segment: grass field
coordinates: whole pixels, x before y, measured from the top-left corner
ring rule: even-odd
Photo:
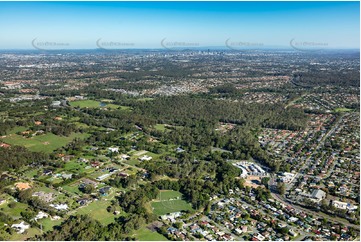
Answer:
[[[29,178],[33,178],[36,174],[37,175],[39,170],[37,169],[31,169],[27,171],[23,174],[27,177]]]
[[[100,108],[101,106],[101,102],[93,100],[82,100],[78,101],[74,101],[70,102],[70,105],[74,107],[87,108]]]
[[[166,125],[164,124],[156,124],[155,126],[154,124],[154,128],[158,131],[159,131],[163,132],[166,131]]]
[[[171,200],[173,201],[168,201],[152,202],[153,213],[157,215],[164,215],[168,213],[184,211],[188,210],[191,211],[193,210],[190,204],[183,200]]]
[[[179,126],[164,124],[157,124],[153,126],[154,128],[155,129],[162,132],[169,131],[171,131],[172,128],[177,129],[182,129],[183,127],[184,126]]]
[[[168,213],[177,212],[179,212],[183,210],[193,210],[190,204],[185,201],[181,199],[183,194],[177,191],[169,190],[162,190],[155,201],[151,203],[152,209],[154,214],[159,215],[164,215]]]
[[[13,234],[10,239],[12,241],[24,241],[37,235],[41,234],[41,233],[40,229],[32,227],[24,232],[24,234],[13,233]]]
[[[21,203],[17,202],[14,204],[16,204],[14,208],[11,208],[7,205],[12,202],[8,202],[10,203],[6,203],[0,206],[0,208],[3,208],[2,212],[9,215],[10,216],[15,219],[17,219],[21,217],[20,213],[28,208],[28,205]]]
[[[86,206],[79,209],[78,208],[77,214],[87,214],[91,216],[93,218],[97,220],[104,225],[107,225],[113,222],[114,222],[114,218],[120,216],[120,215],[115,216],[111,213],[107,212],[106,208],[110,205],[111,205],[111,202],[109,198],[106,197],[101,200],[95,201]]]
[[[130,110],[130,107],[126,106],[121,106],[114,104],[110,103],[108,99],[106,102],[101,102],[93,100],[81,100],[79,101],[74,101],[70,102],[70,105],[74,107],[85,108],[100,108],[104,107],[112,109]]]
[[[178,192],[179,191],[167,190],[162,190],[162,192],[161,190],[157,199],[159,199],[161,201],[167,201],[171,199],[181,199],[182,197],[182,193]]]
[[[14,134],[18,132],[22,132],[27,130],[27,128],[23,126],[19,126],[14,128],[8,133],[10,134]]]
[[[77,173],[81,173],[85,171],[85,167],[88,166],[84,163],[80,163],[75,161],[72,161],[65,163],[64,168],[65,171]]]
[[[132,154],[133,155],[135,156],[139,156],[144,155],[148,153],[148,151],[144,150],[139,150],[141,151],[137,151]]]
[[[139,230],[135,231],[135,233],[133,235],[137,240],[142,241],[167,241],[167,238],[160,234],[156,232],[154,232],[146,228],[140,228]]]
[[[58,136],[51,133],[47,133],[47,134],[36,136],[30,138],[26,138],[21,135],[13,134],[7,136],[1,139],[2,141],[11,145],[16,145],[23,146],[31,151],[38,152],[50,153],[55,150],[67,144],[75,138],[83,139],[89,136],[89,134],[73,133],[69,137],[62,136]]]
[[[337,108],[336,107],[335,112],[348,112],[352,111],[352,109],[346,108]]]
[[[53,225],[54,226],[60,225],[63,221],[63,219],[56,220],[52,220],[49,218],[45,218],[40,220],[37,222],[43,226],[42,228],[44,232],[45,232],[49,231],[53,229]]]
[[[137,101],[150,101],[154,99],[155,98],[146,97],[144,98],[138,98]]]
[[[82,193],[78,188],[80,183],[81,183],[81,180],[76,180],[78,181],[75,181],[67,185],[62,186],[62,189],[68,192],[73,193],[79,195],[83,194]]]

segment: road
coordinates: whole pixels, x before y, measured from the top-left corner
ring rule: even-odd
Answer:
[[[264,210],[256,207],[253,205],[246,202],[239,198],[235,198],[237,201],[257,211],[263,216],[270,216],[275,220],[282,224],[288,224],[288,226],[292,228],[299,233],[299,236],[296,238],[304,238],[304,237],[313,235],[313,234],[305,232],[297,227],[290,226],[286,221],[281,220],[276,217],[272,217],[272,215],[271,215]],[[208,221],[213,221],[217,226],[220,229],[225,232],[231,233],[237,241],[243,241],[243,238],[240,237],[231,232],[230,230],[221,224],[217,223],[214,221],[205,216],[201,219],[210,222]],[[255,228],[254,227],[252,232],[254,233],[258,233],[259,231]],[[222,199],[219,199],[215,201],[212,203],[214,204],[221,200]]]
[[[215,222],[216,221],[214,221],[210,219],[206,216],[203,216],[201,219],[202,221],[213,222],[217,225],[215,226],[222,231],[232,235],[234,237],[236,241],[243,241],[245,240],[241,237],[236,235],[237,234],[232,233],[232,231],[225,227],[225,226]]]
[[[305,212],[314,216],[318,218],[324,218],[330,221],[338,223],[342,223],[359,231],[360,227],[356,225],[350,223],[345,219],[337,217],[338,218],[334,218],[328,215],[324,214],[320,212],[316,212],[306,208],[301,207],[289,202],[274,189],[276,186],[275,178],[271,175],[271,178],[269,182],[269,186],[271,191],[271,195],[277,200],[283,203]],[[345,114],[340,117],[336,121],[332,126],[330,130],[324,135],[314,150],[306,159],[300,171],[305,170],[305,168],[310,166],[309,161],[313,154],[319,150],[324,144],[326,139],[337,129],[342,121]],[[296,173],[295,178],[292,180],[295,181],[301,176],[308,176],[300,173]],[[287,190],[292,190],[293,186],[293,181],[287,188]],[[331,174],[328,171],[327,175]]]
[[[271,190],[271,194],[273,198],[286,205],[289,205],[294,208],[304,212],[308,214],[310,214],[317,218],[325,219],[332,222],[337,223],[341,223],[345,225],[353,228],[359,231],[360,230],[360,226],[349,223],[350,222],[343,218],[335,217],[335,218],[328,215],[320,212],[316,212],[309,209],[305,208],[302,207],[289,202],[283,197],[275,192]]]
[[[324,144],[326,139],[337,129],[339,124],[342,122],[343,118],[346,115],[342,115],[332,126],[330,130],[324,135],[314,150],[306,159],[303,165],[300,169],[299,171],[301,171],[305,170],[305,168],[310,166],[309,161],[314,154],[314,153],[318,152],[318,151]],[[301,175],[299,172],[297,175]]]

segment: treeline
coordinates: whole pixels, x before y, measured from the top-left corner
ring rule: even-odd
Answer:
[[[48,161],[49,156],[47,154],[36,152],[32,152],[27,150],[26,148],[18,146],[12,146],[9,148],[1,148],[0,146],[0,172],[7,171],[11,169],[16,170],[20,169],[23,166],[28,165],[33,163],[36,164],[46,164]]]
[[[175,181],[164,179],[153,182],[158,189],[165,190],[174,190],[179,191],[184,194],[184,198],[188,201],[191,202],[194,208],[200,208],[206,206],[209,201],[210,196],[218,194],[228,194],[229,189],[243,188],[244,180],[238,178],[240,173],[240,170],[228,162],[224,161],[219,157],[213,156],[212,162],[204,163],[197,163],[192,167],[190,172],[184,171],[187,175]],[[150,172],[155,172],[154,167],[153,168]],[[213,170],[210,174],[208,169]]]
[[[93,219],[87,215],[78,215],[74,216],[71,216],[59,226],[55,226],[53,231],[49,231],[42,235],[38,235],[30,240],[53,241],[88,241],[109,240],[131,240],[133,239],[124,235],[124,231],[121,226],[117,223],[112,223],[107,226],[102,225],[99,221]]]
[[[243,104],[238,102],[234,102],[185,96],[173,96],[171,97],[160,97],[151,101],[143,102],[138,102],[135,107],[137,111],[144,115],[155,119],[161,123],[166,123],[189,126],[196,125],[200,122],[204,122],[213,124],[220,121],[242,125],[247,125],[251,127],[262,127],[283,129],[296,130],[304,129],[307,118],[301,109],[293,108],[286,109],[280,105],[256,104]]]
[[[325,86],[327,85],[339,87],[339,86],[348,87],[359,87],[360,83],[360,77],[359,70],[355,68],[346,70],[345,68],[341,73],[337,68],[335,69],[320,70],[310,66],[308,72],[294,74],[292,82],[296,85],[303,87],[310,87]]]
[[[6,192],[10,195],[17,199],[19,202],[27,204],[36,212],[40,211],[44,211],[48,213],[53,216],[59,214],[60,216],[61,212],[57,212],[53,207],[49,206],[49,204],[43,201],[36,197],[32,196],[32,195],[34,191],[33,189],[28,189],[21,191],[17,191],[10,189],[6,189]],[[30,219],[34,217],[34,216],[30,218]]]
[[[147,185],[141,185],[138,189],[134,190],[132,190],[124,194],[123,194],[118,198],[119,204],[122,207],[125,212],[135,214],[143,214],[143,215],[148,217],[150,216],[146,210],[145,205],[148,202],[156,198],[159,192],[159,190],[155,187],[150,184],[145,184]]]
[[[103,126],[103,127],[120,129],[124,132],[135,131],[134,124],[141,126],[148,125],[152,125],[156,124],[156,120],[153,119],[145,115],[142,115],[138,113],[119,110],[108,111],[96,109],[82,109],[83,113],[87,115],[82,117],[81,117],[80,121],[88,125]]]

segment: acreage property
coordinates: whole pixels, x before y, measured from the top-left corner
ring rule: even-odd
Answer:
[[[64,146],[76,138],[84,139],[88,137],[89,135],[85,133],[73,133],[68,136],[59,136],[51,133],[47,133],[47,134],[35,136],[30,138],[27,138],[20,135],[14,134],[9,135],[4,138],[0,139],[2,141],[11,145],[16,145],[25,147],[31,151],[38,152],[50,153],[55,150]]]

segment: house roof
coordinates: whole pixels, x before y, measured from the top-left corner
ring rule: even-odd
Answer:
[[[326,194],[325,192],[319,189],[315,190],[312,192],[312,197],[319,199],[323,199]]]
[[[17,184],[16,182],[15,187],[20,190],[25,190],[31,188],[31,185],[29,183],[25,183],[20,182],[18,183]]]

